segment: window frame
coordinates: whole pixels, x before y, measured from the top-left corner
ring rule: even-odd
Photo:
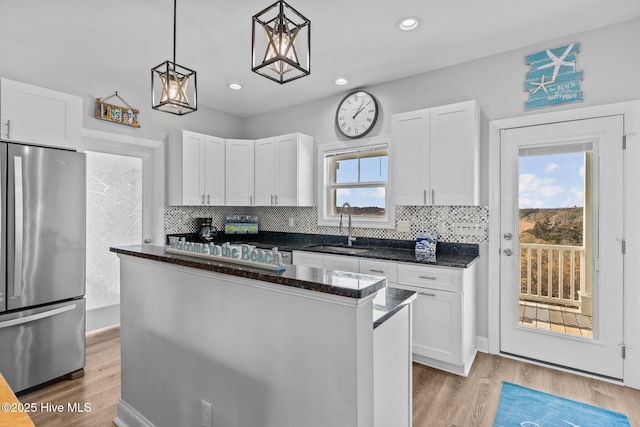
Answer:
[[[352,216],[352,226],[363,228],[380,228],[395,229],[395,209],[391,202],[391,197],[390,193],[392,176],[390,168],[390,161],[387,162],[387,182],[380,181],[351,184],[335,184],[330,163],[325,156],[332,153],[342,151],[357,151],[386,146],[388,159],[391,155],[391,136],[377,136],[379,137],[366,138],[356,141],[327,143],[318,145],[317,157],[318,185],[317,189],[318,199],[318,226],[339,226],[340,214],[333,214],[333,203],[332,190],[336,188],[345,188],[350,186],[356,188],[370,188],[384,186],[385,190],[385,215]]]

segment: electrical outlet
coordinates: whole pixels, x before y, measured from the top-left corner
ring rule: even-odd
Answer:
[[[212,407],[211,403],[208,402],[203,399],[201,401],[201,427],[212,427]]]
[[[288,219],[289,223],[289,227],[293,227],[295,226],[295,222],[294,218],[290,218]]]
[[[461,235],[465,235],[482,236],[485,232],[484,225],[480,223],[458,223],[454,224],[454,234]]]
[[[397,221],[397,231],[400,232],[410,232],[410,221],[399,221],[401,220]]]

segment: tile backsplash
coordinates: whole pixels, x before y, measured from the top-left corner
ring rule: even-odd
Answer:
[[[488,244],[488,227],[489,213],[487,207],[469,206],[395,206],[395,221],[408,221],[410,225],[410,232],[400,232],[395,229],[353,228],[353,235],[359,237],[390,239],[413,240],[419,231],[439,230],[439,239],[446,242]],[[288,232],[331,235],[340,235],[338,227],[320,226],[317,223],[318,214],[317,207],[236,207],[214,206],[166,206],[164,213],[164,229],[166,234],[197,232],[197,217],[210,217],[218,230],[224,230],[224,219],[227,214],[259,215],[260,230],[267,231]],[[466,223],[480,224],[484,233],[480,235],[457,234],[455,224]],[[289,218],[293,218],[295,226],[289,227]]]

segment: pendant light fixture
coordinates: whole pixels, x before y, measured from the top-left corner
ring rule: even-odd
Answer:
[[[310,74],[310,21],[284,1],[280,0],[253,16],[252,41],[252,71],[264,76],[281,84],[303,77]]]
[[[167,60],[155,67],[151,70],[152,102],[152,108],[157,110],[179,115],[187,114],[197,110],[197,95],[196,72],[188,68],[179,65],[175,62],[176,56],[176,18],[177,0],[174,0],[173,43],[173,62]]]

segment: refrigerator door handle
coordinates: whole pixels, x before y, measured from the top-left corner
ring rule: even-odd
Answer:
[[[23,240],[23,186],[22,157],[15,155],[14,160],[15,208],[15,236],[14,253],[15,257],[14,262],[14,270],[13,297],[20,297],[22,288],[22,274]]]
[[[70,305],[47,311],[28,316],[23,317],[0,322],[0,329],[6,328],[23,324],[42,319],[54,316],[62,313],[70,311],[75,310],[77,306],[76,304]]]

